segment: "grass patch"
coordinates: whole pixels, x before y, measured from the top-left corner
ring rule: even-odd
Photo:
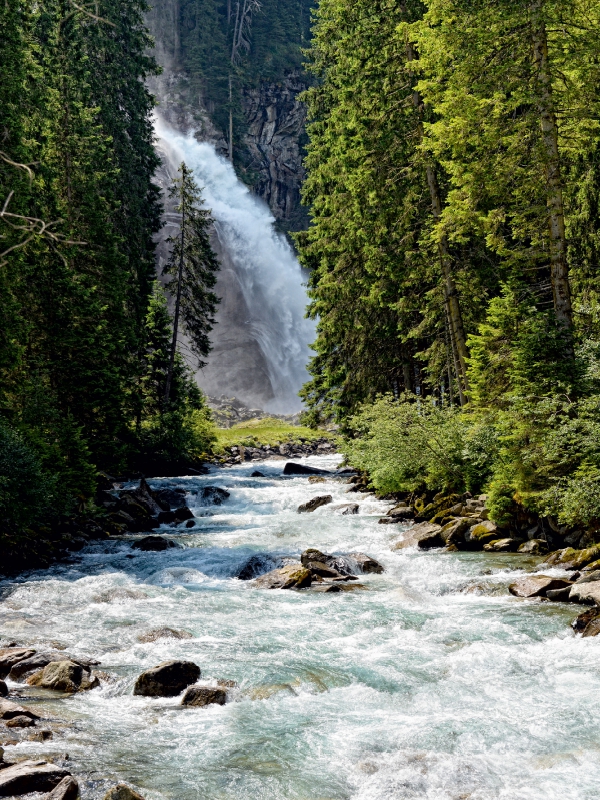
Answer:
[[[239,423],[230,428],[217,428],[217,440],[213,448],[217,453],[225,448],[235,445],[253,446],[282,444],[288,442],[312,441],[324,438],[328,438],[333,440],[334,436],[326,431],[313,429],[301,426],[295,426],[275,418],[251,420]]]

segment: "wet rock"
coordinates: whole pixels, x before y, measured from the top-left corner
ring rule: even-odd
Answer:
[[[386,517],[388,516],[384,517],[383,517],[378,520],[378,524],[388,525],[393,524],[399,524],[403,521],[399,518],[391,517]]]
[[[327,478],[320,476],[318,476],[312,475],[308,477],[308,482],[311,484],[322,483],[326,483]]]
[[[154,492],[155,499],[162,505],[167,507],[162,509],[165,511],[179,508],[187,506],[185,498],[186,494],[185,490],[180,490],[168,488],[163,488]]]
[[[19,716],[26,716],[34,720],[40,719],[39,716],[30,710],[11,701],[3,699],[0,699],[0,719],[5,720],[9,720]]]
[[[161,536],[148,536],[133,543],[133,549],[138,549],[145,552],[152,551],[158,552],[167,550],[171,548],[176,548],[177,544],[171,540],[165,538]]]
[[[509,592],[515,596],[524,598],[545,597],[548,590],[552,590],[561,589],[571,585],[571,583],[563,579],[540,575],[530,575],[520,579],[509,586]]]
[[[443,526],[440,535],[448,547],[449,546],[455,546],[460,547],[464,545],[466,532],[470,529],[470,520],[466,519],[458,519],[458,520],[450,522]]]
[[[594,580],[594,582],[579,584],[574,584],[571,589],[569,596],[569,600],[588,605],[600,606],[600,582]]]
[[[600,608],[596,607],[588,609],[577,616],[575,620],[571,623],[571,626],[575,632],[583,632],[590,622],[600,617]]]
[[[570,589],[571,587],[570,585],[559,589],[555,589],[547,590],[546,595],[547,598],[555,602],[569,602]]]
[[[53,789],[51,793],[46,796],[43,800],[78,800],[79,796],[79,786],[77,782],[73,777],[69,775],[62,779],[62,781]]]
[[[62,661],[53,661],[46,665],[41,673],[38,673],[39,677],[35,683],[30,685],[36,685],[41,688],[64,692],[73,693],[78,691],[81,685],[83,677],[83,669],[81,665],[69,660]]]
[[[176,522],[182,522],[193,519],[194,515],[190,508],[186,506],[179,508],[174,511],[174,517]],[[216,505],[220,505],[220,503],[215,503]]]
[[[241,580],[251,580],[270,571],[279,567],[281,563],[279,559],[267,554],[255,554],[245,561],[238,571],[234,576]]]
[[[576,550],[572,548],[566,548],[550,554],[544,563],[554,566],[559,566],[565,569],[572,570],[579,570],[591,564],[600,558],[600,544],[592,547],[581,550]]]
[[[198,494],[198,500],[204,505],[212,504],[213,505],[221,505],[226,499],[230,497],[230,492],[221,488],[213,486],[208,486],[201,489]]]
[[[414,511],[411,507],[403,505],[394,507],[387,512],[387,516],[398,520],[402,520],[411,519],[415,517]]]
[[[193,638],[191,633],[184,630],[178,630],[166,627],[153,629],[137,637],[137,641],[141,643],[148,643],[157,641],[161,639],[169,639],[184,640]]]
[[[300,560],[302,565],[306,566],[310,562],[319,562],[328,563],[328,560],[332,557],[314,548],[309,548],[301,554]]]
[[[365,554],[360,552],[354,552],[347,554],[347,557],[353,561],[356,566],[356,571],[365,574],[380,574],[384,572],[384,567],[379,562]]]
[[[27,716],[23,715],[19,715],[10,719],[5,722],[6,727],[11,728],[20,728],[33,727],[36,725],[36,721]]]
[[[107,792],[102,800],[145,800],[140,794],[124,784],[118,784]]]
[[[17,681],[25,675],[36,670],[43,669],[45,666],[53,661],[65,660],[65,654],[53,653],[37,653],[33,656],[27,659],[20,661],[12,667],[8,677],[12,680]]]
[[[585,638],[598,636],[600,633],[600,618],[596,617],[588,623],[583,632],[581,637]]]
[[[283,470],[283,475],[331,475],[333,474],[330,470],[325,470],[303,464],[292,462],[287,462]]]
[[[297,589],[310,586],[312,579],[312,575],[310,571],[302,565],[296,564],[297,565],[290,564],[285,566],[271,571],[259,577],[255,581],[255,586],[268,589]]]
[[[297,510],[300,513],[307,513],[312,512],[319,508],[332,502],[332,495],[316,496],[306,503],[299,506]]]
[[[66,777],[70,775],[69,771],[43,760],[36,761],[28,760],[10,766],[0,770],[0,797],[8,797],[36,792],[50,792]]]
[[[589,570],[589,568],[586,568],[583,574],[574,581],[578,584],[594,582],[600,580],[600,570]]]
[[[170,510],[166,511],[161,511],[158,515],[157,519],[160,524],[170,524],[176,521],[175,513]]]
[[[37,652],[33,649],[19,648],[10,647],[0,650],[0,679],[6,678],[9,674],[13,666],[20,661],[30,658]]]
[[[315,561],[310,561],[306,564],[306,568],[314,575],[327,578],[341,578],[343,577],[337,570],[333,569],[323,562]]]
[[[334,583],[330,584],[322,584],[312,585],[310,589],[311,592],[324,593],[335,593],[343,591],[343,590],[339,583]]]
[[[257,470],[251,473],[250,477],[255,478],[259,477],[262,478],[266,477],[263,473]]]
[[[189,686],[184,695],[181,703],[183,706],[198,707],[206,706],[212,704],[224,705],[226,702],[227,694],[224,688],[217,687],[197,686]]]
[[[465,541],[470,548],[478,549],[482,549],[484,545],[494,540],[499,538],[499,532],[496,524],[491,521],[487,520],[472,526],[465,534]]]
[[[173,660],[164,662],[142,673],[137,679],[133,691],[133,695],[152,697],[169,697],[176,696],[188,686],[195,683],[199,679],[201,672],[199,667],[194,662]]]
[[[130,600],[134,600],[147,599],[148,595],[141,591],[120,587],[114,587],[116,588],[109,589],[93,597],[93,602],[99,603],[122,602],[126,602]]]
[[[335,506],[332,510],[341,515],[357,515],[359,512],[359,505],[355,503],[348,503],[337,506]]]
[[[487,552],[515,552],[519,545],[519,541],[511,538],[502,538],[500,539],[496,539],[484,545],[483,550]]]
[[[404,538],[392,545],[391,550],[399,550],[409,547],[420,546],[421,539],[425,542],[427,546],[444,546],[445,542],[441,537],[442,526],[427,522],[423,522],[415,525],[407,531]],[[439,544],[430,544],[435,542],[439,540]]]
[[[544,540],[536,539],[531,539],[526,542],[519,545],[518,550],[519,553],[534,555],[541,555],[547,553],[548,549],[547,544]]]
[[[8,689],[6,684],[4,680],[0,680],[0,697],[6,697],[8,694]]]

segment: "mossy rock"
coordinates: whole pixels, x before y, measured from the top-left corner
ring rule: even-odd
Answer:
[[[443,496],[435,500],[424,508],[423,511],[419,511],[419,516],[427,520],[430,520],[437,515],[441,515],[441,512],[446,511],[456,505],[460,501],[460,496],[456,494],[452,494],[450,495]]]
[[[581,569],[599,560],[600,558],[600,544],[595,546],[579,550],[572,548],[566,548],[551,554],[547,560],[547,563],[553,565],[560,565],[566,568],[577,570]]]

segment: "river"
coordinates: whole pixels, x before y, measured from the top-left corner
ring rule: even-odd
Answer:
[[[491,800],[592,800],[600,787],[600,640],[575,638],[569,626],[577,611],[565,605],[517,600],[506,592],[509,581],[536,563],[519,556],[390,550],[390,543],[401,537],[401,526],[376,524],[390,504],[362,494],[345,495],[348,486],[338,481],[312,485],[304,478],[282,478],[282,460],[240,465],[205,476],[151,481],[152,485],[184,487],[192,493],[205,484],[224,487],[232,494],[222,507],[194,508],[194,494],[187,499],[197,515],[195,528],[175,536],[185,549],[140,554],[122,540],[93,545],[80,552],[74,562],[2,584],[1,638],[40,645],[52,642],[75,654],[96,657],[112,679],[99,689],[62,699],[22,685],[23,701],[70,723],[51,742],[25,742],[7,750],[6,757],[47,756],[68,752],[72,771],[81,780],[83,800],[99,798],[117,779],[132,783],[149,800],[392,800],[408,798]],[[329,552],[364,551],[385,565],[385,574],[360,576],[364,589],[334,594],[263,590],[231,576],[250,555],[259,552],[297,556],[308,546]],[[238,682],[227,705],[182,709],[178,699],[151,699],[132,696],[133,682],[142,669],[171,658],[186,658],[201,666],[203,680],[226,679]],[[297,505],[326,492],[340,502],[359,501],[359,516],[341,516],[327,505],[310,514],[297,514]],[[193,638],[141,643],[144,633],[163,626],[188,631]],[[331,456],[305,458],[305,462],[332,469],[340,459]],[[267,477],[249,478],[257,468]]]

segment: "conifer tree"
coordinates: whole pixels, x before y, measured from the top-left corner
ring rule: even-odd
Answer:
[[[162,273],[172,277],[167,287],[175,299],[172,341],[165,388],[165,406],[171,401],[172,381],[177,349],[177,341],[181,316],[183,329],[189,338],[192,350],[198,358],[199,367],[204,365],[202,358],[207,356],[211,349],[208,335],[214,323],[214,314],[219,300],[212,290],[216,283],[216,273],[219,268],[219,263],[210,243],[210,229],[212,222],[210,211],[203,207],[202,192],[195,182],[192,171],[182,162],[178,170],[180,177],[174,179],[169,195],[178,201],[176,209],[181,215],[180,229],[177,235],[168,239],[172,246],[170,257]]]

